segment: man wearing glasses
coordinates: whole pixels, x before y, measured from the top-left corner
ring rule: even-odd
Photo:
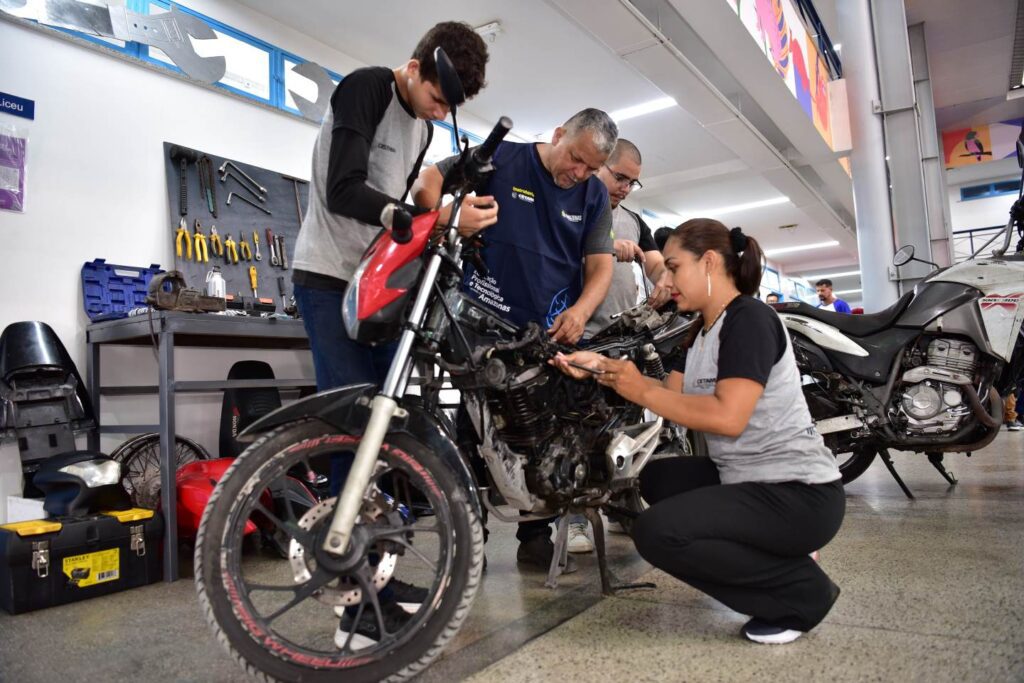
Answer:
[[[670,277],[650,229],[638,214],[620,204],[631,192],[643,188],[640,179],[642,158],[639,149],[631,142],[620,137],[612,153],[596,174],[607,188],[612,212],[613,231],[615,236],[614,247],[617,260],[608,294],[587,323],[583,337],[589,338],[612,322],[612,316],[636,305],[638,289],[633,262],[639,261],[646,277],[654,284],[648,303],[656,309],[668,300],[671,286]]]

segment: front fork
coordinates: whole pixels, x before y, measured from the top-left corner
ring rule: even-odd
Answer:
[[[362,505],[364,494],[373,474],[380,449],[389,430],[391,420],[399,410],[397,399],[404,393],[411,371],[411,353],[419,330],[426,316],[427,308],[443,259],[441,253],[434,253],[429,260],[408,320],[409,324],[401,334],[395,355],[381,391],[372,400],[370,418],[363,434],[331,521],[323,547],[329,553],[342,554],[347,547]],[[455,227],[450,227],[446,240],[452,247],[450,256],[457,260],[461,248]]]

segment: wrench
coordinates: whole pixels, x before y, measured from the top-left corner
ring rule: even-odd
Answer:
[[[261,256],[259,238],[258,233],[254,230],[252,234],[255,248],[255,253],[254,257],[256,261],[261,261]]]
[[[267,228],[265,234],[266,234],[267,244],[269,245],[271,256],[271,265],[277,268],[280,264],[280,259],[277,250],[275,237],[270,228]]]

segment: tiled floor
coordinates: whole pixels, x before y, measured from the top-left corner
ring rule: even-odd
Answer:
[[[756,646],[737,637],[744,618],[639,561],[626,538],[610,536],[613,564],[624,578],[646,577],[659,587],[602,599],[593,556],[581,556],[581,571],[563,578],[558,590],[544,589],[542,573],[521,574],[515,566],[513,527],[498,524],[488,544],[489,569],[470,618],[447,654],[420,678],[426,681],[743,681],[750,680],[795,681],[1024,681],[1024,432],[1001,434],[991,446],[968,459],[959,454],[946,457],[960,484],[950,489],[921,456],[895,454],[896,465],[918,499],[907,501],[880,462],[849,488],[847,519],[837,538],[823,551],[822,564],[844,591],[825,623],[803,639],[786,646]],[[246,677],[213,640],[198,611],[190,580],[170,585],[159,584],[83,603],[13,617],[0,614],[0,681],[23,682],[127,680],[138,681],[245,681]]]

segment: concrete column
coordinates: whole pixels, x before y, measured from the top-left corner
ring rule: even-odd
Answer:
[[[898,298],[897,284],[889,279],[889,268],[894,251],[894,244],[885,157],[884,135],[881,119],[873,110],[873,103],[879,101],[879,87],[869,0],[843,0],[836,4],[842,42],[843,75],[847,82],[852,148],[850,156],[864,309],[868,313],[884,309]]]

